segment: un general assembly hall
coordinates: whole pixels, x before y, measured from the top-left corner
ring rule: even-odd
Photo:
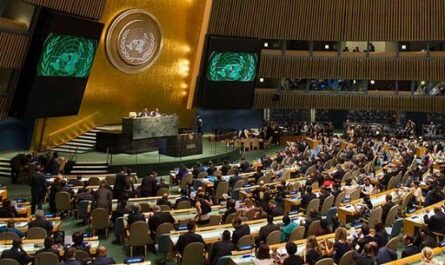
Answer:
[[[445,265],[445,0],[0,0],[0,265],[101,265],[116,264],[155,265]]]

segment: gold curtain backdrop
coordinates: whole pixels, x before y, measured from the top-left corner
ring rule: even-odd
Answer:
[[[70,117],[52,118],[47,119],[43,137],[43,145],[48,145],[49,135],[57,132],[68,135],[73,135],[72,130],[84,120],[91,121],[87,118],[97,113],[96,118],[98,125],[120,123],[123,116],[127,116],[130,111],[141,111],[146,107],[150,109],[159,108],[162,113],[172,114],[176,113],[180,119],[180,127],[189,127],[193,125],[194,111],[186,109],[192,75],[192,71],[197,51],[206,0],[143,0],[107,0],[101,20],[105,25],[89,80],[82,103],[79,115]],[[122,12],[134,8],[143,9],[152,14],[158,21],[161,27],[163,36],[163,46],[160,56],[150,69],[138,74],[126,74],[113,67],[107,58],[105,47],[106,32],[115,17]],[[39,120],[35,130],[34,147],[38,144],[41,137],[43,120]]]

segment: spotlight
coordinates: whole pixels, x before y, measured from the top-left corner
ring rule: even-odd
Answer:
[[[264,78],[259,78],[260,83],[263,83],[264,82]]]
[[[372,85],[376,84],[375,83],[375,80],[371,80],[370,83]]]
[[[269,47],[269,46],[268,42],[265,42],[264,45],[264,47]]]
[[[425,85],[427,83],[425,81],[421,81],[421,85]]]
[[[325,50],[329,50],[330,49],[330,45],[327,44],[324,46]]]
[[[401,48],[402,50],[406,50],[407,48],[407,46],[406,45],[402,45]]]

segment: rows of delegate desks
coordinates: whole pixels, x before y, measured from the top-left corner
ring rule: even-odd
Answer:
[[[430,217],[435,214],[434,213],[434,208],[438,207],[442,207],[443,208],[445,204],[445,200],[421,209],[409,214],[404,218],[403,223],[403,230],[405,234],[407,234],[414,235],[416,228],[420,228],[428,226],[426,225],[424,221],[424,216],[427,215]]]

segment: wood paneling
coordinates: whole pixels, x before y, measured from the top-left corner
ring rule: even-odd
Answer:
[[[400,80],[445,80],[445,60],[441,59],[411,58],[302,58],[286,56],[262,55],[259,71],[259,76],[269,78],[304,78],[327,79],[339,79]]]
[[[377,41],[426,40],[440,40],[445,39],[445,26],[443,22],[443,17],[445,13],[445,3],[441,0],[309,0],[215,0],[209,30],[209,34],[270,39],[321,40]]]
[[[80,16],[92,18],[98,20],[101,18],[103,9],[105,4],[105,0],[24,0],[24,2],[40,6],[46,7],[60,11]]]
[[[255,92],[254,108],[259,109],[269,108],[290,109],[294,108],[303,109],[308,109],[313,108],[317,109],[338,110],[342,110],[346,109],[353,110],[374,110],[397,111],[430,112],[445,112],[445,97],[423,96],[399,96],[377,95],[351,94],[334,94],[298,93],[279,93],[280,99],[276,101],[271,100],[277,92],[275,90],[257,89]]]
[[[7,32],[0,32],[0,68],[17,69],[21,67],[25,58],[29,39],[28,35],[24,34],[11,33]]]
[[[0,96],[0,120],[8,118],[9,111],[13,100],[13,96],[15,92],[19,79],[19,72],[16,71],[13,75],[10,81],[8,89],[8,95],[4,96]]]

